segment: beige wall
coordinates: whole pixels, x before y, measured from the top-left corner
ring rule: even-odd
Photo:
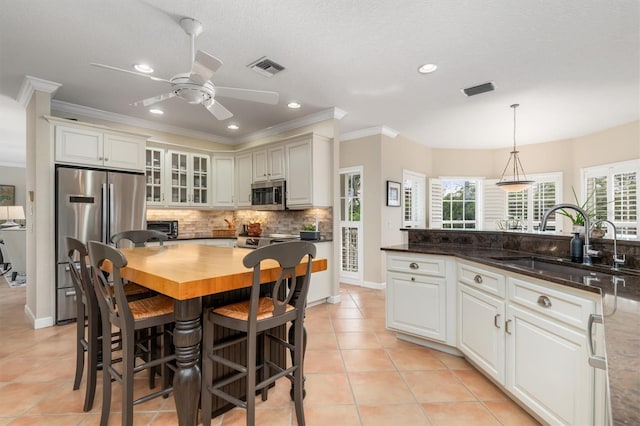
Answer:
[[[0,184],[5,185],[11,185],[15,186],[15,205],[26,206],[26,168],[18,167],[10,167],[0,166]]]
[[[488,150],[432,149],[400,136],[393,138],[381,135],[376,135],[340,143],[340,168],[360,165],[364,166],[364,284],[385,282],[384,261],[378,248],[402,242],[404,232],[400,231],[402,220],[400,209],[386,206],[386,180],[401,181],[403,169],[424,173],[427,177],[450,176],[463,176],[499,178],[509,158],[511,148]],[[580,168],[640,158],[640,120],[595,133],[571,139],[522,146],[518,147],[522,164],[527,174],[562,172],[564,185],[562,190],[564,201],[574,202],[571,187],[580,188]]]

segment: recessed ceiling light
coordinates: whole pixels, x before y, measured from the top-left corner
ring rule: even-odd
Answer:
[[[153,114],[159,115],[163,115],[164,113],[164,111],[160,109],[156,108],[151,108],[153,109],[149,109],[149,112]]]
[[[424,64],[418,68],[418,72],[422,74],[426,74],[431,73],[437,70],[437,65],[433,64]]]
[[[154,71],[154,69],[148,65],[146,64],[135,64],[133,68],[139,72],[147,74],[155,72]]]
[[[297,102],[293,101],[289,103],[288,104],[287,106],[292,109],[299,109],[301,106],[301,104]]]
[[[240,127],[236,124],[229,124],[227,127],[228,129],[233,130],[238,130],[239,128]]]

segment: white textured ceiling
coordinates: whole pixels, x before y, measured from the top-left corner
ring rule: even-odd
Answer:
[[[342,133],[385,125],[418,142],[433,147],[470,148],[506,147],[512,144],[512,103],[518,103],[518,144],[536,143],[580,136],[640,118],[640,13],[638,0],[548,0],[526,1],[500,0],[331,0],[316,1],[284,0],[194,1],[156,0],[40,0],[18,1],[0,0],[0,94],[15,99],[25,74],[63,84],[53,99],[220,136],[234,144],[252,133],[297,118],[334,107],[348,112],[341,122]],[[225,65],[212,78],[217,85],[276,91],[281,95],[279,104],[274,106],[227,99],[219,99],[236,116],[220,123],[203,109],[174,98],[161,104],[167,113],[160,119],[129,103],[167,91],[166,84],[90,66],[93,61],[129,69],[134,62],[149,62],[163,79],[190,69],[189,40],[177,22],[184,16],[201,20],[205,28],[195,46],[222,59]],[[288,68],[272,78],[266,78],[245,67],[264,55]],[[494,80],[497,90],[469,98],[462,95],[460,89]],[[440,66],[432,75],[418,75],[417,67],[429,61]],[[304,104],[297,112],[285,107],[292,98]],[[232,120],[242,128],[234,133],[225,128]]]

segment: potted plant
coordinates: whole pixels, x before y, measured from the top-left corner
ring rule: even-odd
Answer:
[[[596,220],[596,210],[595,203],[591,203],[595,196],[595,189],[590,193],[584,202],[580,205],[577,195],[573,186],[572,187],[572,192],[575,200],[575,204],[585,211],[591,224]],[[569,211],[562,209],[557,212],[571,220],[573,227],[572,232],[577,233],[584,234],[585,230],[584,217],[576,211],[572,210]],[[601,230],[601,224],[597,224],[596,228]]]
[[[301,240],[316,240],[320,239],[320,232],[316,230],[316,225],[312,224],[310,225],[304,225],[303,227],[303,231],[300,231],[300,236]]]

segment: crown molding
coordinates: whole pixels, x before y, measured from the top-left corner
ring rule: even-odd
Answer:
[[[341,120],[348,113],[345,111],[334,107],[288,121],[250,134],[239,139],[239,143],[249,142],[254,140],[276,135],[287,131],[331,119]]]
[[[340,138],[341,141],[346,141],[365,137],[377,135],[383,135],[391,138],[395,138],[399,133],[399,132],[389,127],[385,126],[377,126],[375,127],[367,128],[346,133],[342,134]]]
[[[26,75],[19,90],[16,100],[23,108],[26,108],[31,99],[32,96],[35,91],[39,91],[52,94],[52,95],[63,85],[58,83],[50,81],[27,75]]]
[[[137,118],[84,106],[56,100],[52,100],[52,110],[63,112],[76,114],[87,117],[99,119],[142,128],[165,132],[188,137],[226,144],[234,144],[232,139],[203,132],[197,131]]]

